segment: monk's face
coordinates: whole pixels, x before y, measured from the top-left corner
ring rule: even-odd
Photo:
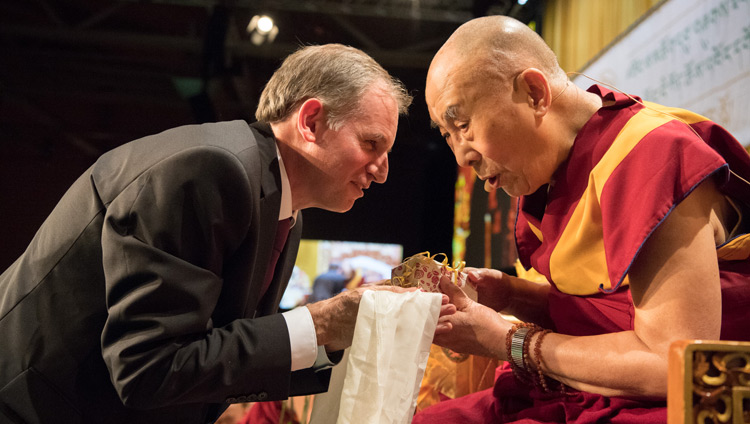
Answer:
[[[529,106],[527,95],[514,84],[515,75],[505,76],[479,61],[462,61],[459,56],[444,48],[436,56],[429,69],[426,86],[426,99],[431,119],[451,148],[459,165],[472,167],[483,181],[485,190],[489,191],[501,188],[511,196],[518,196],[530,194],[549,181],[552,171],[543,165],[548,161],[540,160],[546,154],[543,141],[536,130],[537,123]]]

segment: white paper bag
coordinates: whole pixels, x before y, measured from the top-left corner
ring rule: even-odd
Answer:
[[[361,300],[352,345],[350,349],[345,380],[342,391],[337,424],[395,424],[410,423],[415,409],[417,396],[428,358],[441,305],[442,294],[417,291],[405,293],[396,293],[385,291],[365,291]]]

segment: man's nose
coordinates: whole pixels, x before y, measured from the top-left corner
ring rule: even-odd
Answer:
[[[383,154],[376,160],[370,163],[367,170],[373,177],[373,181],[377,183],[383,183],[387,180],[389,166],[388,163],[388,158],[387,154]]]

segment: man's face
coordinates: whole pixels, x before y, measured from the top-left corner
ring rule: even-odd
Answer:
[[[534,193],[542,184],[548,182],[553,171],[544,165],[545,160],[540,160],[545,153],[543,144],[534,131],[536,125],[525,95],[514,87],[514,83],[490,72],[477,71],[480,67],[451,58],[449,53],[441,52],[434,60],[427,78],[426,99],[431,118],[451,148],[459,165],[473,167],[479,177],[485,181],[484,188],[489,191],[501,188],[513,197]]]
[[[388,155],[395,141],[398,121],[398,110],[396,100],[382,88],[375,86],[364,95],[359,113],[342,124],[338,130],[327,128],[322,136],[321,144],[324,148],[324,156],[321,161],[320,178],[316,185],[319,189],[316,200],[320,208],[338,212],[350,210],[356,200],[364,195],[364,190],[368,188],[372,182],[381,183],[385,182],[388,174]]]

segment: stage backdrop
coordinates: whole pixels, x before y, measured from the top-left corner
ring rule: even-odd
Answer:
[[[746,147],[750,146],[750,51],[750,0],[666,0],[658,5],[579,71],[591,77],[613,85],[624,92],[637,95],[646,100],[669,106],[685,108],[705,116],[725,127]],[[583,76],[572,76],[573,82],[585,88],[595,83]]]

